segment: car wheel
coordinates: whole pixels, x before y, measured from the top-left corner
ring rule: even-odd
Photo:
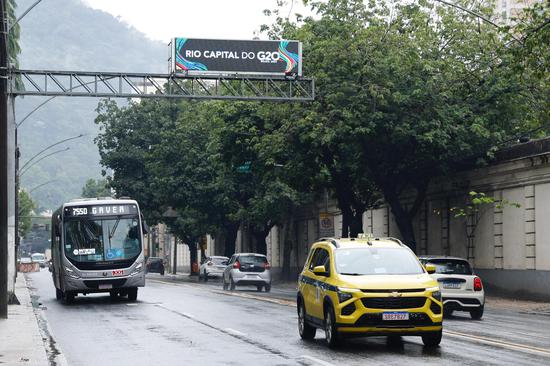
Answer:
[[[110,298],[112,301],[117,300],[119,294],[115,291],[112,291],[110,293],[109,292]]]
[[[445,318],[452,317],[453,313],[453,310],[447,309],[444,308],[443,311],[443,315]]]
[[[270,292],[271,288],[271,284],[266,284],[265,287],[265,292]]]
[[[305,307],[304,305],[301,301],[300,304],[298,308],[298,327],[299,333],[301,338],[305,340],[310,340],[314,339],[316,332],[316,328],[308,324],[305,318],[306,313],[305,312]]]
[[[426,347],[436,347],[440,344],[442,337],[442,332],[441,330],[436,332],[431,332],[425,335],[422,335],[422,339],[423,343]]]
[[[335,322],[335,318],[334,313],[331,306],[328,306],[325,312],[325,318],[324,322],[325,338],[327,345],[331,348],[335,348],[339,345],[339,341],[340,341]]]
[[[263,287],[262,285],[258,285],[256,286],[257,288],[257,292],[261,292]]]
[[[208,276],[205,270],[203,277],[205,282],[209,281],[208,280]]]
[[[163,269],[160,270],[160,275],[163,276],[164,276],[165,272],[165,270]]]
[[[63,296],[63,295],[62,291],[56,288],[55,290],[56,292],[56,300],[61,300]]]
[[[136,301],[137,299],[138,292],[138,288],[136,287],[135,287],[127,290],[128,298],[131,301]]]
[[[234,282],[232,277],[230,277],[230,290],[233,291],[234,291],[236,286],[235,282]]]
[[[222,279],[223,290],[227,290],[228,288],[228,286],[225,279],[225,276],[223,276]]]
[[[484,306],[481,306],[478,308],[470,311],[470,315],[472,319],[476,320],[480,320],[482,318],[484,310]]]

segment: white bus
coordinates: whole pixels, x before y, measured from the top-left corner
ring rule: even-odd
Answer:
[[[99,198],[95,199],[77,199],[63,205],[52,214],[51,265],[52,276],[56,292],[56,298],[70,304],[78,293],[84,294],[102,292],[109,292],[112,298],[126,296],[133,301],[137,300],[138,287],[145,286],[144,256],[143,249],[143,235],[146,230],[137,202],[129,199]]]

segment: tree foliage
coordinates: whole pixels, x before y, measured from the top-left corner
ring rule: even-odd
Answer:
[[[18,194],[19,195],[18,208],[18,235],[21,237],[25,236],[31,229],[32,225],[32,214],[36,208],[36,204],[28,193],[24,190],[20,190]]]
[[[105,179],[97,179],[90,178],[86,182],[82,189],[81,196],[86,198],[105,197],[111,197],[111,191],[108,185],[108,181]]]
[[[273,224],[292,229],[292,216],[297,208],[314,200],[327,188],[334,196],[343,215],[343,235],[356,235],[362,231],[362,212],[380,204],[382,199],[389,204],[405,243],[416,248],[412,221],[421,206],[432,178],[490,161],[495,150],[529,131],[544,131],[547,120],[547,74],[536,69],[546,65],[548,48],[541,43],[547,40],[547,17],[539,11],[530,15],[535,24],[514,30],[495,26],[457,8],[430,1],[369,3],[359,0],[306,1],[317,16],[292,20],[276,10],[265,12],[276,17],[275,23],[262,29],[272,38],[299,39],[304,43],[304,74],[316,79],[316,101],[303,105],[242,102],[171,102],[158,100],[134,102],[122,108],[106,100],[98,107],[101,133],[97,140],[103,165],[112,171],[109,181],[119,194],[129,195],[140,200],[150,216],[162,221],[162,212],[168,206],[175,207],[179,215],[170,225],[181,238],[194,243],[202,233],[235,233],[239,224],[245,224],[254,237],[257,251],[265,252],[265,237]],[[476,1],[466,0],[460,3],[480,15],[490,17],[492,10]],[[518,29],[524,29],[521,42],[510,40]]]

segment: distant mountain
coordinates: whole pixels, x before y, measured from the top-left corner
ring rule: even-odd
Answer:
[[[168,46],[162,43],[150,40],[143,34],[107,13],[89,8],[81,0],[47,0],[42,2],[21,20],[21,44],[20,69],[31,69],[93,71],[156,72],[167,72]],[[95,98],[58,97],[49,102],[37,111],[21,125],[18,131],[19,146],[22,154],[20,164],[22,165],[42,149],[56,142],[82,133],[86,136],[55,147],[40,156],[68,147],[68,152],[54,154],[38,162],[21,176],[22,186],[32,191],[31,196],[44,208],[55,208],[68,199],[78,197],[87,178],[97,178],[101,176],[98,149],[92,141],[97,134],[97,127],[93,122],[96,115],[95,109],[99,100]],[[16,120],[19,121],[43,101],[45,97],[18,97],[16,101]],[[36,0],[19,0],[18,5],[18,16]],[[38,188],[34,188],[49,181],[53,181]]]

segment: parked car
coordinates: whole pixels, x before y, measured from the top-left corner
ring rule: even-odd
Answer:
[[[298,321],[298,330],[302,339],[309,340],[314,338],[318,327],[324,330],[326,342],[330,348],[335,347],[348,336],[421,336],[425,346],[432,348],[440,344],[442,336],[442,310],[441,293],[437,282],[428,274],[436,269],[432,266],[423,267],[413,252],[397,239],[366,237],[365,238],[321,239],[313,245],[299,278],[297,299]]]
[[[207,256],[199,268],[199,280],[209,281],[208,280],[209,277],[221,277],[227,265],[229,258],[224,256]]]
[[[31,261],[35,263],[38,263],[41,268],[45,268],[46,266],[46,258],[44,254],[40,253],[33,253],[31,256]]]
[[[462,311],[469,312],[472,319],[481,319],[483,315],[485,298],[484,289],[481,279],[475,275],[469,262],[464,258],[444,256],[420,256],[420,259],[423,264],[430,264],[435,265],[436,270],[432,277],[439,282],[441,289],[445,315],[452,315],[453,311]]]
[[[265,255],[253,253],[239,253],[232,256],[224,270],[222,277],[223,289],[225,290],[229,289],[234,290],[236,286],[256,286],[258,292],[264,288],[266,292],[270,292],[272,279],[271,274],[271,267]]]
[[[146,265],[146,269],[147,273],[153,273],[151,272],[157,273],[161,273],[159,274],[164,275],[165,271],[165,264],[163,259],[159,257],[149,257],[147,260]]]

